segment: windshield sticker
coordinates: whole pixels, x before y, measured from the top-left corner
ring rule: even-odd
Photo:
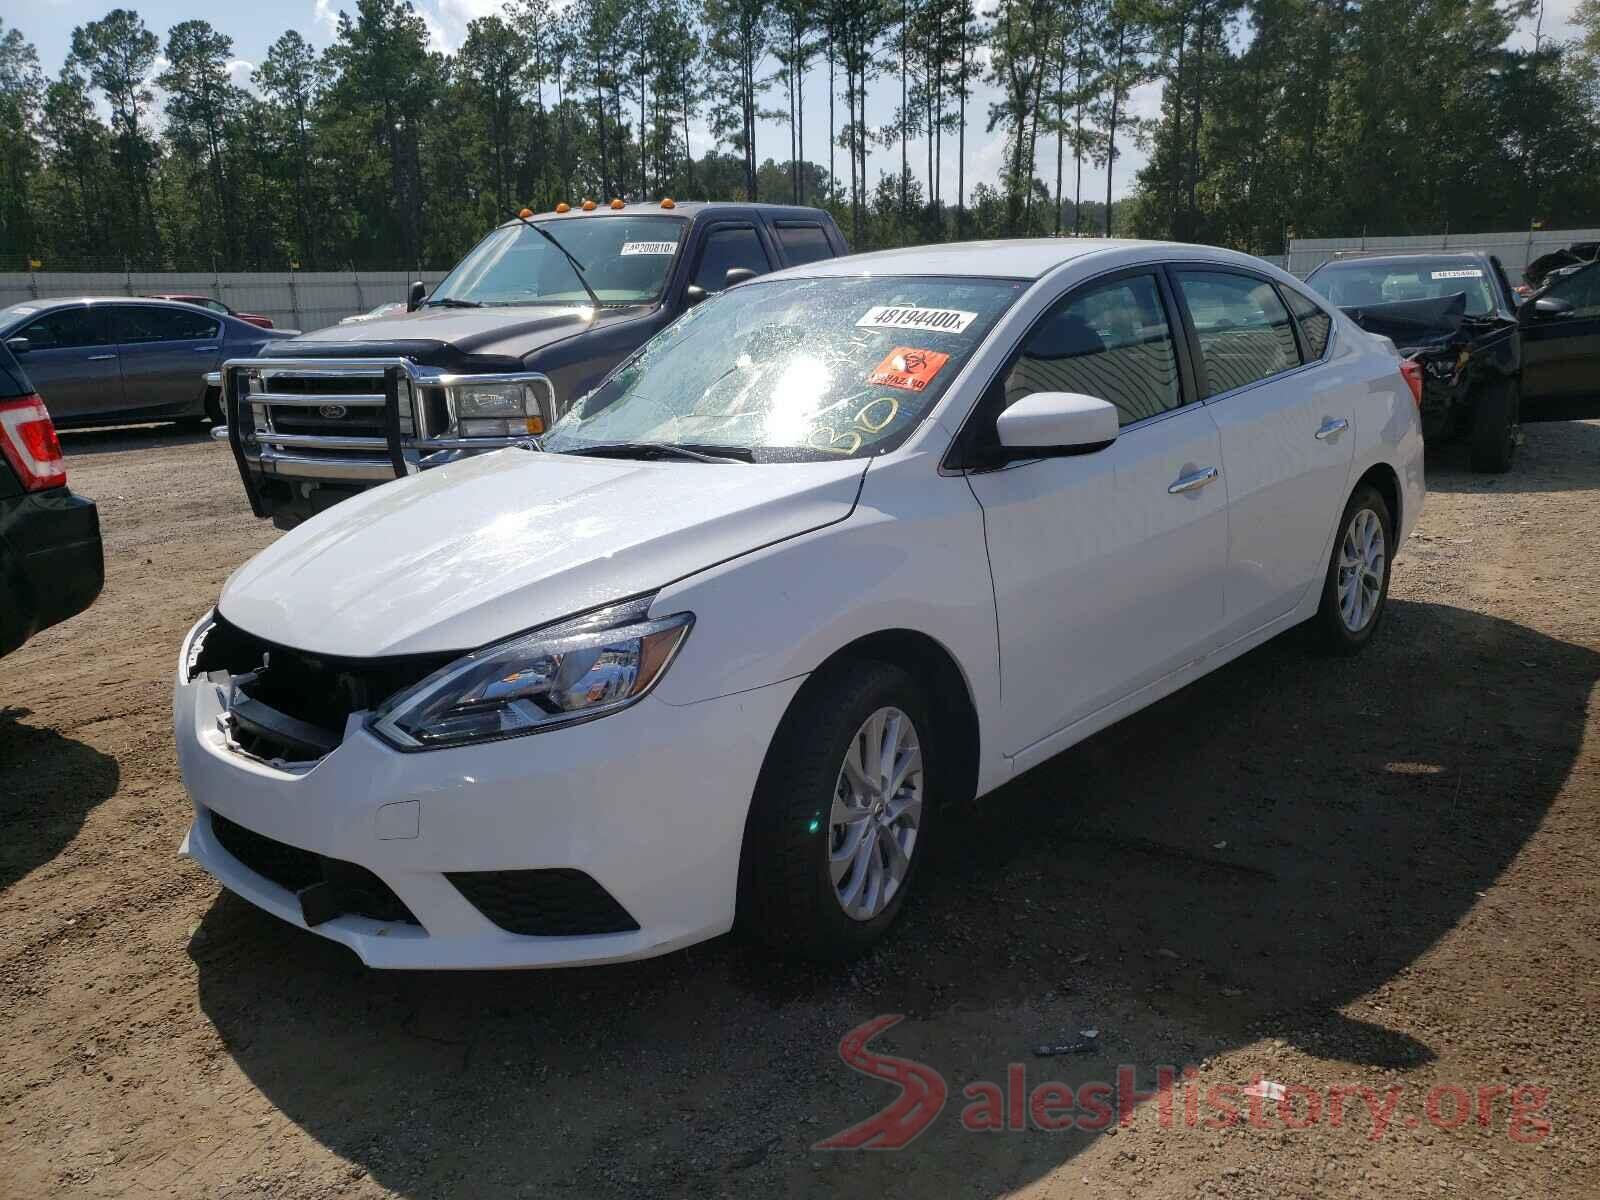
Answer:
[[[1479,278],[1483,277],[1483,270],[1476,268],[1456,269],[1431,272],[1431,278],[1435,280],[1462,278]]]
[[[620,252],[621,256],[648,255],[663,255],[670,256],[675,254],[678,243],[674,241],[642,241],[638,242],[623,242]]]
[[[976,317],[976,313],[959,310],[894,306],[874,306],[855,323],[858,328],[912,329],[961,334]]]
[[[950,354],[923,349],[896,346],[866,378],[866,383],[916,391],[924,390],[948,361]]]

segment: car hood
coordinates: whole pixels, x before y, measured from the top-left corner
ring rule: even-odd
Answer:
[[[272,346],[268,356],[408,357],[429,366],[456,367],[462,359],[496,357],[519,359],[556,342],[587,331],[640,318],[651,310],[644,306],[605,308],[595,314],[591,308],[578,306],[548,307],[527,306],[476,309],[428,308],[346,324],[336,324]]]
[[[1403,354],[1431,350],[1447,350],[1453,355],[1462,344],[1477,347],[1492,334],[1503,333],[1515,324],[1496,315],[1470,316],[1465,313],[1465,295],[1457,293],[1446,297],[1344,307],[1342,311],[1364,330],[1390,338]]]
[[[329,656],[366,657],[472,649],[563,617],[648,591],[745,553],[844,519],[854,508],[867,465],[859,461],[747,465],[601,459],[509,449],[441,467],[362,493],[300,525],[246,564],[228,581],[217,608],[228,621],[267,641]]]

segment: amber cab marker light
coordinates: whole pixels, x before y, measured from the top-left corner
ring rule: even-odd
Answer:
[[[526,220],[534,215],[533,210],[526,207],[519,210],[518,216],[522,219]]]
[[[661,200],[660,207],[664,209],[671,209],[675,208],[675,201],[670,197],[666,197]]]
[[[613,198],[610,202],[609,207],[614,210],[622,209],[624,206],[624,202],[619,198]]]
[[[595,201],[590,199],[583,199],[581,206],[582,210],[586,212],[594,211],[597,206]]]
[[[563,201],[556,204],[554,211],[558,214],[564,214],[571,211],[571,207],[567,202]]]

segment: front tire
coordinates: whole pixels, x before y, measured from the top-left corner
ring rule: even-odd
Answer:
[[[1353,493],[1342,514],[1325,579],[1321,603],[1312,623],[1316,641],[1325,652],[1346,656],[1360,653],[1380,625],[1386,606],[1392,556],[1395,543],[1393,517],[1383,496],[1374,488],[1364,483]]]
[[[742,931],[784,953],[830,962],[855,957],[875,944],[895,921],[924,855],[931,786],[939,776],[944,755],[932,744],[937,730],[916,679],[896,665],[875,661],[845,661],[818,672],[809,680],[778,727],[752,798],[741,860],[737,923]]]
[[[1499,379],[1481,388],[1473,408],[1470,433],[1470,465],[1475,472],[1503,473],[1510,468],[1515,452],[1519,431],[1520,405],[1520,382],[1516,379]]]

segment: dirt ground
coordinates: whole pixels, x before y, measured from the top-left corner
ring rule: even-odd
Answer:
[[[224,446],[168,429],[67,435],[72,486],[101,503],[108,584],[94,608],[0,662],[0,1195],[361,1197],[811,1194],[826,1196],[1595,1196],[1600,1186],[1600,732],[1600,403],[1526,428],[1526,445],[1509,476],[1471,476],[1457,448],[1431,455],[1428,511],[1397,559],[1387,625],[1364,656],[1344,662],[1309,657],[1292,636],[1263,648],[961,811],[947,814],[912,907],[890,944],[855,966],[831,971],[784,964],[728,938],[645,964],[554,972],[451,975],[371,973],[346,950],[258,912],[173,855],[190,817],[169,734],[171,682],[179,640],[235,567],[276,535],[250,517]],[[1024,1083],[1114,1081],[1123,1064],[1146,1091],[1163,1063],[1198,1071],[1176,1094],[1166,1128],[1153,1100],[1107,1131],[966,1130],[969,1085],[1006,1080],[1018,1063]],[[905,1014],[871,1048],[926,1063],[949,1087],[942,1114],[900,1152],[820,1151],[814,1144],[888,1105],[897,1090],[840,1062],[841,1036],[877,1014]],[[1264,1078],[1290,1087],[1290,1129],[1270,1096],[1256,1118],[1225,1125],[1209,1098]],[[1035,1046],[1065,1041],[1085,1052],[1035,1058]],[[1360,1089],[1394,1106],[1380,1129]],[[1350,1088],[1341,1121],[1333,1120],[1330,1087]]]

